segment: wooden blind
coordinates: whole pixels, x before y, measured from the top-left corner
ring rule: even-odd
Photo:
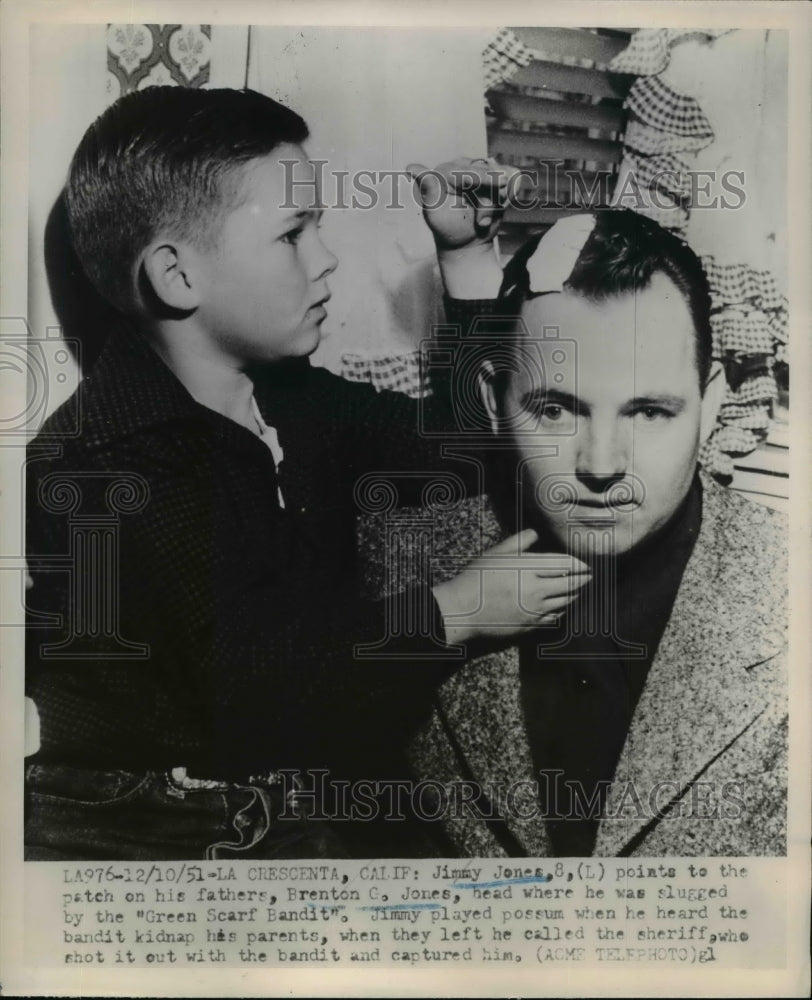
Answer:
[[[628,45],[631,29],[511,27],[512,31],[536,57],[507,81],[487,91],[489,153],[500,161],[528,171],[521,194],[528,207],[507,209],[500,236],[503,253],[510,255],[529,234],[544,230],[565,213],[581,210],[588,202],[598,206],[609,202],[623,152],[622,138],[625,119],[622,102],[633,78],[608,72],[607,65],[611,59]]]
[[[755,501],[770,507],[787,512],[789,507],[789,394],[788,388],[779,388],[779,393],[773,409],[773,421],[767,437],[754,452],[735,459],[731,487]]]
[[[489,152],[499,160],[538,175],[538,186],[523,185],[522,195],[533,207],[507,209],[499,235],[503,256],[510,256],[530,234],[544,231],[564,214],[610,203],[623,151],[622,142],[625,125],[623,100],[635,77],[608,72],[608,63],[628,45],[633,29],[511,27],[511,31],[534,55],[534,60],[503,83],[487,91]],[[769,436],[753,453],[735,458],[732,487],[758,502],[780,509],[787,507],[789,477],[787,406],[788,391],[782,387]]]

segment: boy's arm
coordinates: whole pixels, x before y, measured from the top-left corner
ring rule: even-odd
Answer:
[[[488,337],[493,336],[493,318],[499,314],[500,304],[498,299],[452,299],[446,296],[444,300],[446,322],[434,338],[429,376],[431,394],[418,399],[399,391],[376,389],[372,384],[351,382],[321,369],[313,369],[314,378],[324,383],[325,396],[332,400],[331,411],[340,415],[346,467],[352,470],[357,481],[361,476],[390,474],[397,479],[398,506],[420,504],[423,487],[434,473],[445,472],[460,477],[466,493],[479,493],[483,487],[478,458],[481,444],[491,435],[485,412],[477,407],[477,385],[471,382],[471,368],[464,364],[465,343],[483,320],[487,323]]]
[[[117,467],[141,471],[149,487],[144,508],[122,515],[116,525],[116,563],[97,567],[104,579],[113,633],[84,637],[87,621],[72,594],[71,577],[79,569],[65,561],[73,531],[70,512],[52,513],[35,501],[42,476],[29,472],[28,558],[33,576],[27,683],[41,716],[43,753],[82,755],[91,747],[105,745],[111,759],[140,759],[138,746],[174,745],[181,725],[199,729],[214,754],[212,764],[240,771],[257,764],[257,754],[271,766],[321,766],[340,757],[343,745],[362,755],[392,740],[402,741],[423,719],[438,685],[463,662],[463,648],[450,657],[447,642],[466,643],[478,637],[531,630],[545,614],[562,609],[578,577],[563,578],[559,564],[551,570],[544,555],[518,555],[536,540],[532,531],[489,552],[487,565],[470,566],[449,581],[433,588],[419,585],[379,602],[361,599],[344,567],[318,550],[332,541],[322,536],[321,521],[293,523],[269,510],[250,532],[241,523],[250,512],[218,492],[202,453],[167,452],[147,437],[118,457]],[[83,511],[105,511],[112,475],[109,457],[97,462],[68,462],[55,468],[81,485]],[[84,565],[78,582],[84,595],[93,579],[92,564]],[[130,650],[122,659],[122,641]]]
[[[407,168],[412,174],[423,211],[424,218],[434,237],[443,281],[448,296],[457,299],[491,299],[497,297],[501,283],[501,268],[494,244],[505,205],[510,196],[517,171],[499,164],[494,160],[460,158],[430,170],[419,164],[412,164]]]
[[[480,491],[482,484],[477,463],[469,461],[453,461],[444,455],[444,446],[452,441],[473,457],[476,443],[487,429],[484,424],[478,426],[472,412],[472,395],[477,388],[454,376],[460,370],[461,346],[481,321],[498,314],[500,307],[497,297],[502,281],[502,272],[494,242],[514,171],[491,160],[459,159],[430,170],[414,163],[410,167],[426,220],[434,236],[445,290],[444,304],[446,321],[435,337],[434,362],[430,370],[431,395],[418,401],[395,391],[376,391],[370,386],[347,383],[335,390],[344,397],[338,408],[347,415],[346,426],[353,445],[347,459],[358,474],[451,471],[462,478],[467,491]],[[399,479],[399,503],[418,503],[425,480],[403,478]]]
[[[168,645],[155,651],[171,669],[181,668],[183,681],[208,706],[218,745],[234,760],[255,754],[259,740],[271,760],[303,760],[318,766],[340,757],[342,744],[363,755],[390,741],[402,741],[424,721],[438,686],[465,661],[470,640],[533,630],[544,613],[560,611],[586,580],[586,567],[570,559],[526,554],[537,537],[531,529],[504,541],[440,586],[416,585],[382,600],[363,600],[341,575],[309,572],[309,563],[318,560],[311,548],[322,540],[293,531],[283,518],[273,532],[274,565],[241,559],[218,565],[217,553],[200,536],[205,524],[189,524],[170,550],[158,545],[154,530],[130,541],[141,559],[144,583],[150,580]],[[449,612],[468,625],[443,620]]]

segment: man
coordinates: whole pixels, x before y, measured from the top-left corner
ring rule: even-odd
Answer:
[[[538,550],[566,552],[590,563],[593,579],[552,626],[546,617],[530,640],[503,640],[503,647],[486,649],[440,688],[430,721],[410,748],[416,776],[427,782],[422,811],[447,837],[441,853],[475,856],[775,855],[785,853],[786,745],[785,637],[785,528],[781,516],[720,487],[698,468],[699,449],[712,430],[725,386],[722,367],[711,359],[710,299],[699,261],[683,241],[630,211],[569,218],[519,251],[505,272],[501,296],[506,316],[518,316],[510,351],[497,347],[480,371],[479,385],[486,420],[500,448],[486,450],[488,496],[465,502],[435,524],[437,576],[520,527],[539,531]],[[468,623],[483,631],[475,598],[469,597],[470,615],[460,617],[456,639],[471,642]],[[475,568],[457,577],[474,595],[478,584]]]

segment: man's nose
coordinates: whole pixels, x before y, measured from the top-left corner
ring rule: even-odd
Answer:
[[[587,427],[580,436],[575,470],[577,478],[593,492],[603,492],[626,475],[628,464],[628,451],[626,443],[614,423],[595,427],[590,420]]]

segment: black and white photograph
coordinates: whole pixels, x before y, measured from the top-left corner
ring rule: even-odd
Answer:
[[[61,995],[98,995],[150,967],[142,995],[182,995],[181,966],[199,977],[249,969],[252,996],[303,992],[298,973],[383,973],[387,995],[472,995],[488,981],[513,995],[594,995],[638,979],[663,995],[715,995],[735,972],[746,996],[804,995],[809,864],[808,377],[809,216],[808,92],[797,98],[811,22],[801,4],[573,4],[571,21],[547,6],[440,13],[370,3],[369,17],[291,10],[172,2],[44,11],[38,4],[4,3],[3,52],[27,40],[18,78],[5,66],[2,94],[15,157],[4,148],[2,374],[10,388],[2,419],[4,721],[8,718],[3,878],[25,905],[3,947],[18,981]]]

